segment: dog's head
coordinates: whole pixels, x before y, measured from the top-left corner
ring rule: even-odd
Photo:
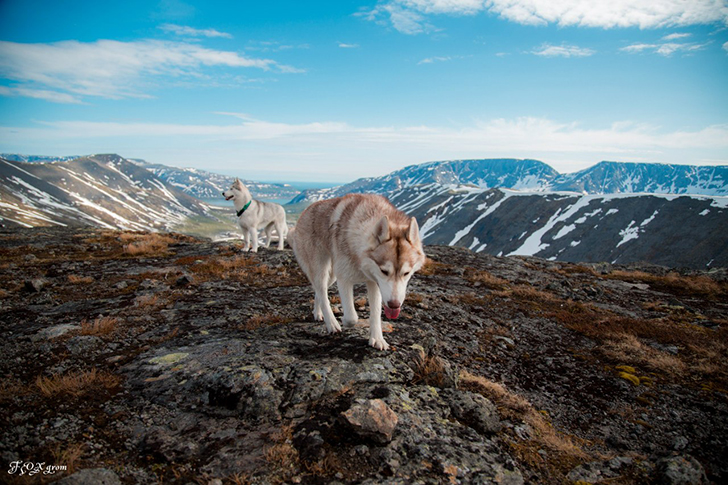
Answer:
[[[223,197],[227,200],[234,200],[237,198],[247,198],[248,200],[251,198],[249,192],[242,182],[238,179],[237,177],[231,186],[228,190],[222,192]]]
[[[394,319],[398,317],[405,298],[408,283],[413,274],[422,267],[425,261],[425,257],[421,242],[418,224],[415,218],[410,218],[407,225],[394,224],[385,216],[376,224],[373,241],[374,246],[363,263],[363,267],[370,277],[377,282],[380,290],[384,311],[387,318]]]

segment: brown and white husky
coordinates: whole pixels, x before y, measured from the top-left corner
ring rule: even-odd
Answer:
[[[413,274],[424,265],[425,257],[416,220],[399,211],[383,196],[368,194],[350,194],[344,197],[320,201],[309,206],[301,215],[295,228],[290,231],[288,239],[299,263],[315,290],[314,319],[325,321],[325,328],[329,333],[340,332],[341,328],[332,311],[327,294],[328,287],[337,281],[342,306],[344,325],[352,325],[358,321],[353,294],[353,286],[358,283],[366,283],[370,310],[370,345],[383,351],[390,347],[383,338],[381,322],[381,305],[387,318],[396,319],[404,302],[408,283]]]

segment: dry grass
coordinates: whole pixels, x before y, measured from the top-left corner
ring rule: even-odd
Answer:
[[[81,335],[108,336],[115,331],[119,319],[115,317],[100,317],[91,322],[84,320],[81,323]]]
[[[589,267],[577,264],[575,265],[567,265],[562,267],[555,271],[558,274],[562,275],[567,276],[575,274],[584,274],[595,277],[599,277],[599,274],[593,269]]]
[[[56,374],[50,377],[38,376],[35,382],[36,387],[41,394],[46,397],[55,397],[61,395],[66,395],[79,396],[89,392],[97,391],[101,389],[108,390],[112,390],[116,388],[120,385],[120,378],[108,372],[92,369],[89,371],[71,372],[63,375]]]
[[[130,256],[143,256],[160,255],[165,254],[168,250],[168,246],[176,241],[172,236],[158,233],[122,233],[119,237],[122,242],[130,241],[123,246],[123,252]]]
[[[429,276],[437,274],[444,274],[448,272],[453,266],[435,261],[428,257],[427,256],[425,263],[422,267],[417,273],[421,275]]]
[[[243,280],[255,277],[276,274],[268,265],[261,264],[254,258],[241,255],[228,257],[205,258],[201,263],[196,261],[189,267],[189,271],[193,273],[205,281],[215,279],[225,280],[229,279],[238,280]]]
[[[683,295],[698,296],[712,300],[721,300],[725,301],[728,297],[728,283],[718,282],[707,276],[702,275],[688,276],[684,276],[675,272],[671,272],[665,275],[656,275],[640,271],[629,271],[615,270],[605,277],[630,282],[640,282],[649,284],[656,289],[679,295]]]
[[[465,275],[465,279],[472,283],[479,283],[486,288],[500,290],[507,288],[508,284],[507,280],[497,277],[486,271],[466,271]]]
[[[520,460],[541,471],[545,476],[549,476],[560,482],[564,481],[566,473],[580,463],[587,461],[591,456],[581,448],[588,443],[556,430],[549,421],[546,414],[537,410],[524,398],[510,391],[503,385],[473,374],[463,370],[460,374],[460,387],[481,394],[496,404],[501,415],[510,420],[523,421],[530,427],[531,437],[524,441],[514,441],[509,444],[512,451]],[[539,452],[545,448],[551,451],[551,457],[545,461]]]
[[[292,319],[287,317],[283,317],[278,315],[261,315],[255,314],[244,323],[240,325],[238,329],[249,331],[255,330],[259,328],[287,323],[291,323]]]
[[[136,307],[141,308],[148,308],[158,306],[160,303],[160,296],[156,294],[152,295],[141,295],[135,298],[135,302],[134,303]]]
[[[94,278],[90,276],[84,276],[74,275],[72,274],[67,277],[69,283],[74,284],[89,284],[94,282]]]
[[[74,473],[79,465],[79,461],[83,455],[85,445],[81,443],[74,444],[69,444],[63,449],[59,443],[51,452],[53,459],[53,465],[65,466],[68,468],[63,472],[70,475]]]
[[[412,366],[414,373],[413,384],[422,383],[440,388],[444,387],[447,382],[452,380],[452,376],[448,375],[448,368],[440,357],[428,354],[421,350],[413,359]]]
[[[273,438],[275,444],[265,451],[265,457],[267,464],[276,470],[281,479],[284,479],[297,471],[300,462],[298,452],[293,445],[293,430],[292,426],[284,426]]]

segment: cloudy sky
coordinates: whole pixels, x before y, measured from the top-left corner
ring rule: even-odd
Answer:
[[[2,0],[0,4],[0,152],[48,155],[72,155],[109,152],[169,165],[188,166],[265,180],[346,182],[362,176],[378,176],[411,164],[435,160],[504,157],[540,159],[562,172],[578,171],[602,160],[635,161],[708,165],[728,164],[728,1],[722,0],[405,0],[265,1],[127,0],[123,2]]]

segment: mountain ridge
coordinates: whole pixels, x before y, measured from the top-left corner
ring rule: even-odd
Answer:
[[[344,195],[351,192],[370,192],[384,194],[415,185],[432,183],[449,184],[470,184],[483,188],[505,188],[535,192],[569,191],[595,193],[660,193],[718,195],[728,195],[728,166],[706,166],[602,161],[586,169],[573,173],[561,174],[544,162],[530,159],[474,159],[429,162],[409,166],[380,177],[363,178],[334,188],[304,191],[290,203],[310,202]]]
[[[39,225],[79,226],[88,225],[110,229],[143,230],[169,230],[184,223],[191,217],[198,217],[215,219],[209,206],[166,183],[141,166],[115,154],[101,154],[47,163],[28,163],[0,159],[0,220],[5,225],[29,227]]]

